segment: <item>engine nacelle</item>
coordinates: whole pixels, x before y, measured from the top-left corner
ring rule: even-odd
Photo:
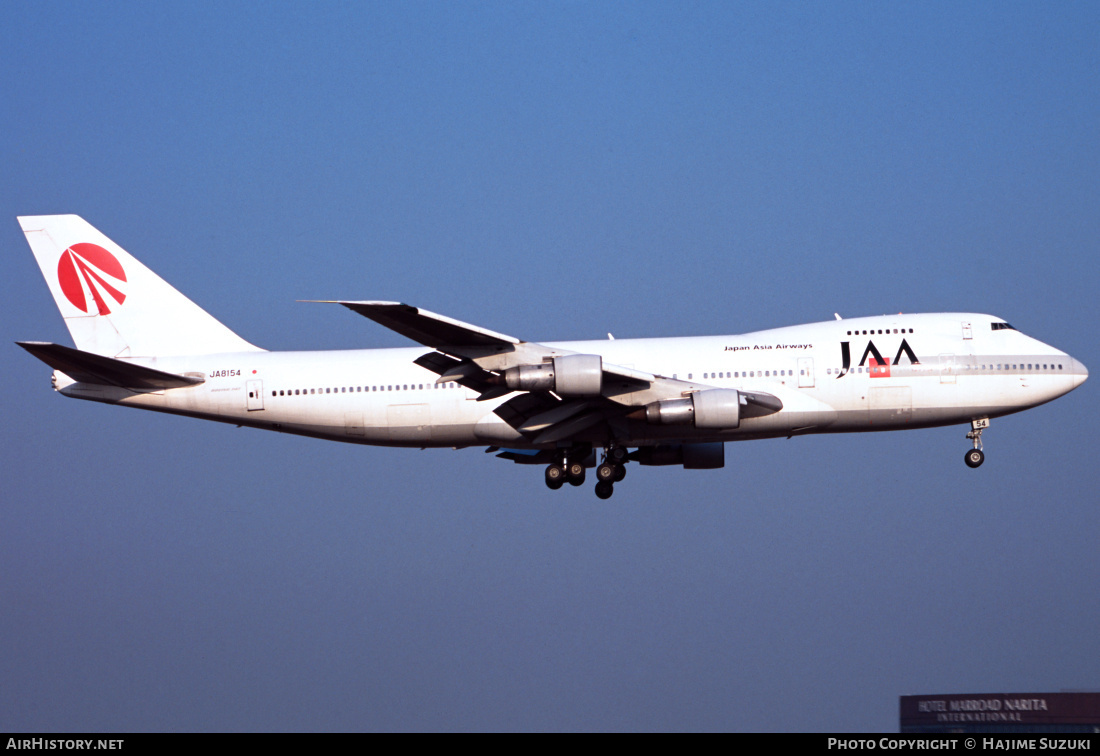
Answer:
[[[519,391],[553,391],[561,396],[578,397],[591,397],[600,396],[602,392],[602,358],[598,355],[567,355],[553,358],[553,362],[536,365],[526,365],[506,369],[503,374],[507,388]]]
[[[740,423],[741,399],[740,393],[734,389],[710,389],[692,393],[688,398],[668,400],[652,403],[646,407],[646,419],[650,424],[692,424],[695,428],[717,430],[738,428]]]
[[[642,447],[632,454],[631,458],[646,466],[681,465],[686,469],[715,469],[724,467],[724,442],[662,445],[651,447]]]

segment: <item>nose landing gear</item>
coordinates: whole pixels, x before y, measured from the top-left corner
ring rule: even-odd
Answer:
[[[982,444],[981,437],[983,430],[989,427],[990,422],[988,418],[981,418],[983,419],[973,420],[971,424],[972,429],[968,432],[966,438],[973,441],[973,449],[967,451],[964,457],[965,464],[971,468],[978,468],[984,461],[984,453],[982,449]]]

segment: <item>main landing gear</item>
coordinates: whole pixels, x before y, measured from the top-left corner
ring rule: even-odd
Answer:
[[[982,419],[976,420],[971,422],[972,429],[968,432],[966,438],[973,441],[973,449],[967,451],[964,457],[966,465],[971,468],[978,468],[984,461],[984,453],[982,449],[982,444],[981,437],[983,430],[989,427],[990,422],[987,417]]]
[[[585,482],[586,474],[586,469],[582,461],[569,461],[563,453],[561,461],[557,461],[546,468],[545,475],[546,485],[554,491],[560,488],[567,482],[574,486],[580,486]]]
[[[596,469],[596,474],[598,481],[594,491],[599,499],[607,499],[611,497],[614,491],[613,484],[624,479],[626,474],[627,451],[624,447],[612,446],[604,449],[604,459]]]
[[[628,450],[622,447],[611,446],[604,449],[603,461],[596,468],[597,483],[594,489],[598,498],[607,499],[613,495],[613,484],[625,478]],[[581,486],[585,481],[585,467],[582,460],[587,455],[563,450],[554,462],[546,468],[545,475],[546,485],[553,490],[557,490],[567,482],[575,486]]]

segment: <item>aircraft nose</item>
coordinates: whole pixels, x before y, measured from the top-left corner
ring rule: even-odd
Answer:
[[[1088,377],[1088,370],[1080,361],[1074,358],[1071,358],[1071,375],[1073,382],[1073,387],[1075,388],[1081,385]]]

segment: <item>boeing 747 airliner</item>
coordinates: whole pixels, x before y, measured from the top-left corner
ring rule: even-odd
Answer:
[[[597,497],[608,499],[630,460],[643,465],[679,465],[691,469],[723,467],[725,442],[809,434],[896,430],[968,423],[966,465],[976,469],[984,460],[981,438],[991,419],[1040,405],[1073,390],[1088,378],[1085,366],[1064,352],[1021,333],[999,317],[969,313],[904,314],[843,319],[730,336],[540,343],[528,342],[401,303],[378,301],[334,301],[422,345],[398,349],[296,352],[272,352],[250,345],[78,216],[21,216],[19,220],[77,348],[42,342],[17,343],[54,369],[53,388],[66,396],[351,443],[414,447],[485,447],[514,462],[545,465],[545,483],[552,489],[584,483],[587,469],[595,467]]]

